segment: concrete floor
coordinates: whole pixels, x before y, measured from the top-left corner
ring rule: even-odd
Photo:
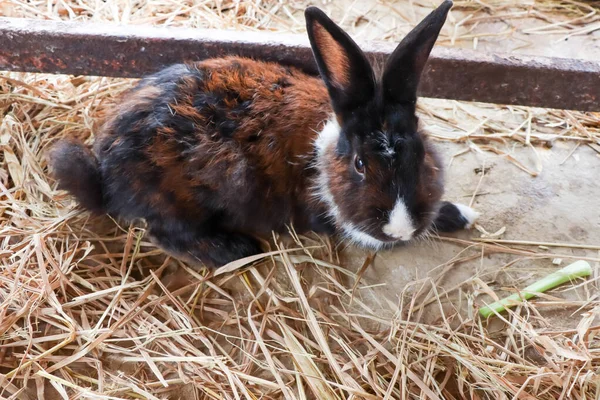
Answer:
[[[442,31],[442,38],[437,45],[474,49],[483,52],[507,53],[523,55],[600,60],[600,28],[597,22],[570,32],[558,25],[548,28],[548,22],[537,19],[532,15],[525,15],[509,8],[489,6],[487,18],[485,14],[479,14],[473,19],[471,15],[472,10],[459,11],[455,8],[451,10],[447,23]],[[380,40],[397,26],[399,32],[408,32],[410,26],[398,22],[398,14],[402,14],[417,22],[430,12],[429,8],[405,5],[401,2],[392,3],[364,1],[360,2],[345,0],[324,7],[338,22],[346,13],[350,7],[353,11],[350,15],[366,15],[349,30],[358,40]],[[552,13],[551,18],[554,23],[567,22],[571,17]],[[452,44],[445,35],[454,35],[452,25],[462,22]],[[390,7],[396,8],[397,13],[390,12]],[[434,0],[431,5],[440,3]],[[350,20],[347,15],[343,21]]]
[[[499,238],[503,239],[600,245],[600,186],[598,182],[600,162],[600,155],[587,146],[582,146],[562,164],[574,144],[556,143],[552,149],[538,149],[542,163],[542,173],[534,178],[499,156],[470,152],[455,158],[447,172],[447,199],[468,204],[480,181],[473,207],[481,213],[479,224],[490,234],[504,227],[506,231]],[[464,282],[466,293],[474,287],[467,283],[474,277],[479,277],[490,285],[498,294],[502,294],[501,287],[524,287],[536,279],[560,268],[549,259],[534,260],[524,259],[506,267],[508,263],[524,256],[505,254],[491,254],[445,269],[440,267],[464,250],[468,246],[435,240],[431,242],[419,242],[378,254],[373,264],[363,275],[361,286],[384,284],[369,291],[370,302],[379,303],[385,298],[398,304],[398,296],[411,282],[428,277],[438,281],[441,288],[450,289]],[[361,266],[366,256],[365,252],[349,247],[345,252],[349,268],[357,270]],[[550,248],[548,252],[577,256],[600,258],[600,251],[580,249]],[[466,147],[449,143],[437,143],[448,166],[453,155]],[[516,149],[514,153],[521,161],[530,158],[529,165],[536,165],[530,149]],[[481,232],[474,229],[451,235],[456,238],[468,239],[481,236]],[[566,299],[580,299],[585,293],[572,290],[556,295]],[[439,317],[439,308],[433,307],[432,312],[425,315],[423,319],[432,322]],[[461,256],[481,254],[481,247],[466,250]],[[453,308],[459,301],[456,291],[452,297]],[[537,246],[521,246],[526,249],[543,251]],[[480,169],[486,163],[485,175],[482,180]],[[482,300],[490,301],[488,296],[475,299],[480,305]],[[565,266],[573,260],[564,259],[559,267]],[[569,326],[568,320],[561,320],[563,325]],[[461,314],[469,312],[463,307]]]

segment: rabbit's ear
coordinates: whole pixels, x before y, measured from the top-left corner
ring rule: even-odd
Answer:
[[[351,37],[340,28],[319,9],[315,7],[308,7],[305,12],[308,35],[319,72],[328,89],[334,110],[338,115],[349,112],[373,99],[375,94],[376,83],[373,70],[369,62],[363,53]]]
[[[417,91],[421,75],[428,59],[430,53],[445,21],[448,13],[453,3],[447,0],[425,18],[405,37],[389,57],[384,70],[382,81],[384,101],[388,103],[405,104],[414,104],[417,97]]]

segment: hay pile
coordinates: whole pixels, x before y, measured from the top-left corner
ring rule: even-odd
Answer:
[[[165,256],[145,241],[143,228],[122,226],[106,217],[92,219],[79,211],[65,194],[57,191],[47,173],[44,151],[58,138],[75,136],[91,140],[102,110],[133,82],[127,80],[7,73],[0,74],[0,363],[0,398],[21,399],[89,398],[98,399],[304,399],[408,399],[510,399],[592,399],[600,394],[600,348],[596,278],[579,285],[579,301],[563,300],[560,293],[547,295],[542,301],[529,302],[489,324],[476,316],[476,306],[497,296],[484,277],[476,275],[452,288],[440,288],[439,280],[450,268],[488,253],[510,254],[512,261],[573,256],[552,248],[528,247],[531,243],[496,243],[448,238],[435,239],[465,248],[437,268],[440,274],[415,281],[394,299],[378,297],[377,287],[362,286],[360,276],[369,265],[369,255],[360,269],[347,266],[336,245],[323,237],[272,238],[273,252],[254,263],[217,276],[188,268]],[[490,151],[502,155],[527,173],[537,175],[541,166],[512,156],[513,146],[527,146],[535,157],[538,148],[560,141],[571,143],[574,154],[581,145],[600,150],[600,114],[470,104],[437,100],[422,100],[421,113],[435,139],[465,143],[464,151]],[[272,0],[206,1],[8,1],[0,3],[1,14],[18,17],[109,21],[200,27],[302,31],[304,1],[284,2]],[[525,32],[485,32],[478,24],[503,20],[517,26],[525,16],[534,22],[530,34],[582,35],[599,24],[597,3],[492,1],[458,3],[439,43],[476,47],[478,41],[504,39]],[[343,25],[358,35],[396,40],[410,29],[432,4],[371,1],[329,3],[324,7]],[[546,320],[547,313],[558,306],[569,310],[572,329],[556,329]],[[586,258],[596,264],[600,256]]]

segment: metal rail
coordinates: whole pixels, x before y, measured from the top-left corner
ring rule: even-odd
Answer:
[[[245,32],[157,27],[137,25],[119,25],[5,18],[0,18],[0,70],[48,73],[121,77],[138,77],[154,72],[167,65],[184,61],[195,61],[217,56],[234,55],[245,56],[295,66],[311,74],[317,73],[307,38],[303,35],[289,35],[267,32]],[[600,111],[600,62],[582,60],[485,53],[437,46],[433,51],[420,87],[420,95],[426,97],[590,111]],[[373,60],[383,60],[396,46],[392,42],[367,42],[360,44]]]

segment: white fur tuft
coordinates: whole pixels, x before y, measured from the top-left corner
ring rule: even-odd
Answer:
[[[413,223],[406,206],[402,199],[399,198],[396,202],[390,216],[388,224],[384,225],[383,230],[384,233],[389,236],[399,240],[406,241],[410,240],[416,230]]]
[[[467,229],[471,229],[481,214],[479,213],[470,207],[462,204],[456,203],[454,203],[454,204],[460,212],[464,218],[468,221],[464,228]]]
[[[316,166],[319,172],[317,181],[314,190],[315,196],[328,207],[328,215],[337,222],[339,215],[339,209],[335,202],[332,194],[329,188],[329,184],[326,171],[325,170],[326,164],[325,155],[329,148],[337,143],[341,129],[335,117],[332,117],[325,125],[315,141],[315,147],[317,154],[317,159]]]
[[[346,238],[359,245],[364,247],[371,248],[377,250],[385,246],[385,243],[356,228],[353,224],[349,223],[343,223],[342,226]]]
[[[315,142],[315,146],[317,150],[319,156],[322,156],[331,145],[335,145],[337,142],[340,134],[341,128],[338,123],[336,118],[332,116],[326,123],[322,130],[319,134]]]

